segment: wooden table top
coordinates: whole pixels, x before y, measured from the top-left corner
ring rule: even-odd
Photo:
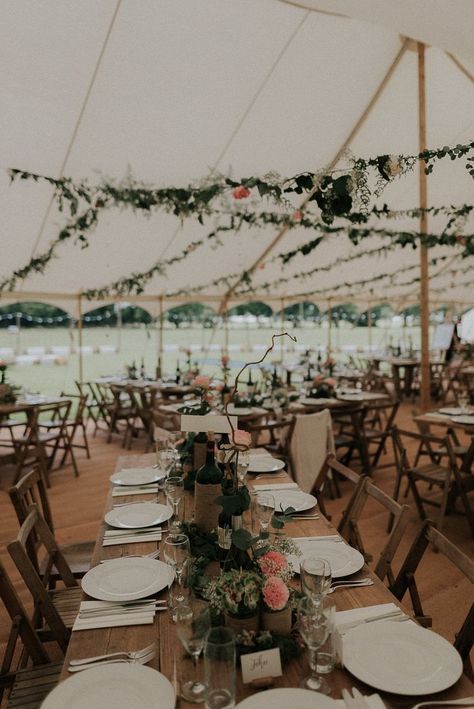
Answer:
[[[185,655],[176,634],[175,626],[168,612],[158,612],[153,623],[149,625],[117,627],[73,632],[70,641],[61,677],[62,681],[71,676],[66,669],[70,660],[123,650],[136,650],[156,641],[158,648],[157,656],[148,665],[159,670],[171,680],[179,694],[180,667]],[[338,590],[332,596],[336,603],[337,611],[383,603],[393,602],[402,607],[385,586],[368,568],[364,567],[360,574],[372,576],[374,586]],[[159,546],[160,542],[146,542],[106,547],[102,547],[103,534],[107,525],[101,523],[91,565],[97,565],[100,560],[124,556],[150,553]],[[322,515],[318,520],[294,520],[287,525],[286,530],[289,535],[294,537],[334,534],[335,530]],[[306,654],[284,666],[284,676],[275,679],[274,687],[297,687],[303,677],[308,674]],[[334,698],[340,698],[342,688],[358,687],[364,694],[372,694],[375,690],[358,681],[346,671],[340,668],[328,676]],[[450,689],[436,695],[437,699],[451,699],[473,695],[472,684],[465,675]],[[152,465],[155,456],[149,455],[120,457],[117,462],[116,471],[126,468]],[[423,700],[423,697],[411,698],[396,695],[381,695],[392,704],[409,706]],[[254,691],[241,683],[241,670],[237,667],[237,703]],[[190,513],[192,505],[192,496],[188,493],[186,500],[186,515]],[[139,497],[141,502],[156,500],[157,493]],[[137,502],[137,497],[118,497],[120,502]],[[112,498],[110,490],[105,506],[107,512],[112,506]],[[195,706],[180,700],[180,707]],[[163,591],[158,598],[165,598],[167,592]],[[410,613],[408,605],[403,610]]]
[[[11,404],[0,404],[0,417],[13,415],[14,414],[32,410],[37,407],[46,406],[67,401],[71,401],[65,397],[41,397],[41,400],[21,400]]]
[[[448,415],[440,414],[436,411],[432,411],[414,417],[414,421],[418,423],[441,426],[447,428],[453,428],[461,430],[470,435],[474,435],[474,424],[469,424],[460,422],[452,418]]]

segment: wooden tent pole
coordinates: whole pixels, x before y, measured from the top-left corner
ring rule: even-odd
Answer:
[[[122,309],[119,301],[115,306],[117,317],[117,352],[120,353],[122,349]]]
[[[283,298],[281,300],[281,332],[283,333],[285,330],[285,315],[284,311],[285,307],[285,302]],[[281,344],[281,364],[283,364],[284,360],[284,346],[285,338],[282,338],[280,342]]]
[[[329,355],[331,350],[332,342],[332,311],[331,300],[329,300],[328,303],[328,336],[327,341],[328,357]]]
[[[420,244],[420,286],[421,334],[421,376],[420,403],[422,411],[428,410],[430,406],[430,375],[429,310],[429,276],[428,249],[426,245]],[[425,73],[425,45],[417,41],[418,67],[418,107],[419,129],[419,152],[426,150],[426,96]],[[422,212],[420,218],[420,233],[428,233],[427,200],[427,179],[424,162],[419,161],[419,201]]]
[[[158,355],[158,366],[161,371],[163,371],[163,346],[164,324],[163,297],[163,296],[160,296],[159,301],[159,332]]]
[[[372,320],[371,303],[369,300],[368,304],[367,319],[368,332],[368,336],[369,354],[372,350]]]
[[[82,302],[82,297],[79,293],[78,300],[78,338],[79,370],[79,380],[82,384],[83,380],[83,351],[82,353],[83,340],[82,336],[83,332]]]
[[[225,354],[228,354],[229,342],[229,334],[228,311],[228,300],[225,301],[224,320],[224,344]]]

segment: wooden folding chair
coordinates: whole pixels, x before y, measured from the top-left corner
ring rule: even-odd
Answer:
[[[23,524],[28,515],[30,506],[36,504],[53,535],[54,533],[54,526],[45,483],[40,467],[36,465],[31,471],[24,476],[8,491],[20,525]],[[90,563],[95,543],[90,541],[71,544],[62,544],[58,545],[73,573],[76,578],[80,578],[90,569]],[[29,549],[32,554],[32,561],[43,578],[44,572],[44,561],[38,559],[37,550],[39,540],[35,539],[34,548]],[[59,575],[52,570],[50,576],[50,583],[55,584]]]
[[[387,441],[391,439],[391,432],[398,410],[400,401],[371,403],[365,407],[366,411],[363,423],[362,433],[366,441],[369,461],[371,471],[378,467],[380,457],[386,450]],[[370,448],[371,443],[376,445],[375,452],[371,453]],[[388,463],[381,467],[392,467],[393,463]]]
[[[27,587],[33,599],[35,611],[33,622],[40,638],[44,641],[55,641],[65,653],[70,637],[70,630],[78,613],[82,592],[51,531],[35,505],[33,504],[15,539],[7,545],[8,551]],[[31,548],[39,542],[45,550],[44,573],[41,577],[32,559]],[[58,590],[48,590],[50,575],[57,572],[65,588]]]
[[[401,482],[404,476],[412,492],[419,515],[422,520],[427,518],[424,505],[428,504],[439,508],[439,514],[437,520],[437,527],[441,530],[444,524],[448,503],[455,501],[456,496],[460,497],[470,528],[474,538],[474,514],[467,495],[467,487],[458,467],[449,436],[440,437],[424,432],[416,433],[411,431],[399,430],[395,425],[392,431],[397,469],[397,475],[394,492],[394,499],[398,500],[400,492]],[[430,462],[420,466],[410,466],[406,446],[402,439],[408,439],[416,442],[424,447],[430,458]],[[426,484],[428,488],[437,487],[441,493],[441,500],[436,500],[431,497],[422,496],[419,489],[419,484]],[[446,457],[446,465],[442,460]]]
[[[338,484],[338,477],[348,480],[354,487],[353,491],[346,509],[350,508],[352,501],[352,497],[357,494],[359,488],[363,481],[364,476],[360,475],[338,461],[334,455],[328,455],[322,468],[315,480],[310,493],[317,498],[319,507],[326,518],[330,520],[331,516],[327,513],[324,500],[324,494],[327,483],[330,478],[336,484]],[[340,524],[341,527],[345,518],[346,512],[343,512]]]
[[[109,431],[107,441],[110,444],[113,433],[120,433],[117,424],[121,421],[125,423],[124,434],[122,444],[124,447],[126,442],[128,433],[136,414],[136,410],[134,402],[130,397],[129,391],[125,391],[123,387],[119,387],[115,385],[110,385],[109,389],[112,396],[112,402],[106,406],[110,415],[109,426]]]
[[[90,458],[90,453],[84,419],[84,414],[86,403],[86,399],[85,395],[69,394],[61,391],[60,397],[69,399],[72,402],[77,401],[76,410],[74,416],[65,420],[64,425],[67,430],[71,449],[78,449],[86,451],[87,458]],[[53,431],[59,427],[61,424],[57,417],[49,421],[40,420],[39,425],[40,430]],[[82,430],[83,443],[74,442],[78,429]],[[69,452],[69,447],[64,450],[63,456],[60,463],[60,467],[65,464],[66,459]]]
[[[409,592],[416,619],[427,628],[432,625],[432,619],[424,613],[416,582],[415,575],[419,565],[427,548],[430,543],[464,574],[474,584],[474,562],[440,532],[431,520],[425,520],[412,544],[396,578],[391,585],[390,589],[397,599],[402,601],[407,591]],[[465,671],[472,676],[472,667],[469,656],[474,642],[474,604],[472,604],[460,630],[456,635],[454,645],[460,653],[464,663]]]
[[[6,689],[8,693],[7,709],[38,709],[47,695],[56,685],[63,667],[63,662],[52,662],[31,621],[4,567],[0,561],[0,598],[11,620],[11,625],[0,669],[0,704]]]
[[[371,560],[371,556],[366,553],[359,529],[359,521],[363,510],[368,500],[372,499],[385,508],[393,518],[393,524],[386,543],[379,556],[373,572],[383,581],[386,577],[390,584],[394,579],[391,564],[399,545],[408,522],[407,514],[409,509],[409,505],[401,505],[372,483],[368,477],[364,477],[353,495],[349,504],[338,527],[338,531],[348,542],[362,553],[367,562]]]

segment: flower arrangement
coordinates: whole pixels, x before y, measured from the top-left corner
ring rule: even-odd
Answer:
[[[194,389],[194,393],[201,399],[199,405],[190,406],[184,405],[178,409],[179,413],[195,415],[206,415],[211,409],[211,381],[209,377],[204,375],[198,375],[190,382]]]
[[[257,573],[252,571],[234,570],[230,570],[211,580],[205,590],[205,594],[212,607],[220,611],[225,611],[235,616],[244,617],[253,614],[259,606],[261,600],[262,582],[262,577]]]
[[[326,377],[322,374],[317,374],[314,378],[312,382],[311,387],[309,394],[310,398],[329,398],[335,395],[334,394],[336,384],[336,380],[331,377]]]

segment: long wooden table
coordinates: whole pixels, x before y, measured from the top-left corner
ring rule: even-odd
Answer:
[[[67,669],[70,660],[123,650],[136,650],[156,641],[159,652],[148,665],[159,670],[172,681],[179,696],[180,669],[184,662],[190,664],[176,635],[176,630],[168,612],[158,612],[152,625],[116,627],[73,632],[60,679],[65,680],[69,675]],[[368,568],[364,567],[360,574],[372,576],[374,586],[338,590],[333,595],[338,611],[384,603],[393,602],[402,607],[383,584]],[[159,542],[150,542],[102,547],[103,534],[107,525],[101,524],[92,561],[93,566],[98,564],[100,560],[132,555],[149,553],[158,547]],[[335,530],[322,515],[318,520],[294,520],[287,525],[286,530],[289,535],[294,537],[334,534]],[[285,665],[283,676],[275,679],[274,687],[298,687],[301,680],[309,672],[305,653],[300,658]],[[342,688],[358,687],[364,694],[372,694],[375,690],[358,681],[346,671],[340,668],[328,676],[334,698],[340,698]],[[436,695],[436,699],[450,699],[473,695],[472,684],[465,675],[450,689]],[[116,470],[133,467],[145,467],[154,463],[154,455],[124,456],[118,459]],[[150,501],[156,500],[157,494],[113,498],[110,491],[106,503],[106,511],[112,507],[113,501],[125,502]],[[404,697],[397,695],[381,695],[390,705],[409,706],[424,699]],[[252,690],[241,683],[239,667],[237,673],[237,702],[250,694]],[[190,516],[192,509],[192,497],[189,493],[186,499],[186,516]],[[196,706],[181,700],[181,707]],[[167,592],[163,591],[159,597],[164,599]],[[264,482],[271,481],[270,474]],[[281,483],[283,479],[279,477],[277,482]],[[405,613],[411,610],[406,606]]]

